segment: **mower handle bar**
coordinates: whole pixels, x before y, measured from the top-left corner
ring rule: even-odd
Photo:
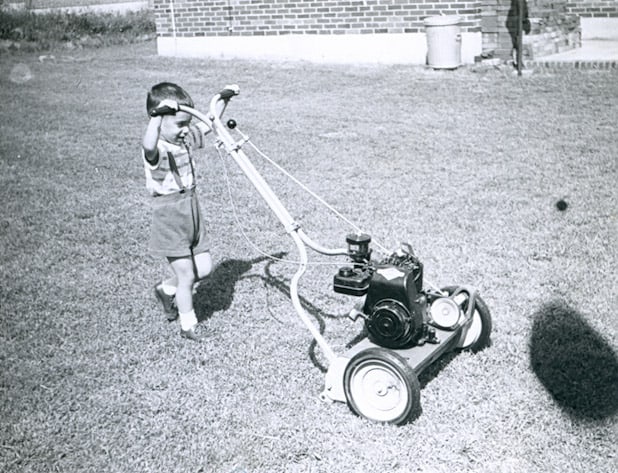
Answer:
[[[168,106],[158,107],[150,112],[150,116],[154,117],[176,113],[176,111],[183,111],[194,115],[199,119],[203,121],[210,126],[215,116],[221,117],[228,101],[234,96],[239,95],[240,91],[238,85],[226,85],[224,89],[213,97],[210,104],[210,119],[201,115],[198,111],[191,107],[179,104],[177,109]],[[217,111],[217,104],[221,101],[225,102],[220,111]]]
[[[347,250],[330,250],[321,246],[309,238],[302,230],[300,226],[293,218],[242,150],[241,145],[234,140],[221,121],[221,116],[227,104],[232,97],[239,94],[239,89],[237,85],[227,86],[211,99],[209,109],[210,126],[216,136],[236,163],[248,178],[282,224],[294,242],[299,253],[299,268],[290,281],[290,295],[293,306],[304,324],[309,330],[330,363],[337,357],[326,341],[319,330],[313,323],[301,304],[298,288],[300,279],[306,270],[308,259],[305,244],[316,251],[326,254],[347,254]]]

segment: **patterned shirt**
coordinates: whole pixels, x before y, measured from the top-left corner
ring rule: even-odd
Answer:
[[[172,171],[169,156],[173,156],[183,188],[189,189],[195,186],[195,174],[194,169],[195,163],[191,152],[192,148],[203,148],[205,144],[205,135],[211,130],[204,124],[200,122],[190,126],[190,130],[186,137],[184,146],[173,144],[160,139],[157,144],[159,160],[154,166],[147,161],[143,149],[142,154],[146,178],[146,186],[149,192],[154,196],[176,193],[181,190]]]

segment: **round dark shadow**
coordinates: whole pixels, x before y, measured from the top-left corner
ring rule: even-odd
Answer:
[[[582,315],[562,301],[553,301],[540,308],[534,315],[530,343],[530,359],[532,369],[544,386],[560,406],[572,416],[580,419],[599,420],[612,416],[618,412],[618,359],[615,352],[599,333],[589,326]]]

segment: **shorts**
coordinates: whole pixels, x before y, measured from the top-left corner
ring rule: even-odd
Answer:
[[[195,189],[191,189],[181,193],[157,196],[152,199],[152,205],[153,213],[151,229],[150,248],[152,255],[175,258],[182,257],[187,257],[209,251],[206,241],[206,233],[200,207]]]

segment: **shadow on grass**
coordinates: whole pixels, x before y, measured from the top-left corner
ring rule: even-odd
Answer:
[[[583,420],[601,420],[618,413],[618,358],[606,341],[586,323],[582,315],[562,301],[553,301],[540,308],[534,315],[530,346],[530,359],[532,369],[544,386],[560,406],[573,417]]]
[[[199,283],[194,300],[196,314],[200,322],[209,318],[216,312],[229,309],[233,300],[236,283],[256,264],[269,259],[266,255],[250,260],[243,260],[233,259],[225,260],[218,264],[210,275]],[[279,258],[285,256],[285,253],[279,253],[272,256]]]
[[[419,383],[422,390],[439,375],[450,363],[454,359],[462,352],[458,350],[446,352],[421,372],[418,377]]]
[[[278,290],[286,297],[290,298],[290,288],[287,282],[274,276],[270,270],[271,265],[277,263],[275,259],[264,256],[250,260],[243,260],[231,259],[220,262],[210,275],[199,284],[194,300],[196,314],[200,322],[209,318],[216,312],[227,310],[231,306],[234,296],[236,283],[244,277],[253,277],[261,279],[265,284]],[[325,332],[325,319],[340,317],[337,315],[329,314],[313,304],[306,298],[299,296],[302,305],[306,312],[316,320],[321,334]],[[321,372],[326,372],[326,367],[320,362],[316,353],[317,342],[313,339],[309,347],[309,355],[312,362]],[[257,275],[245,276],[253,265],[264,261],[268,261],[265,267],[265,276]],[[276,258],[283,258],[287,253],[283,252],[272,255]]]
[[[324,334],[326,326],[325,319],[330,319],[339,318],[339,315],[327,313],[312,303],[304,297],[299,295],[300,302],[305,311],[316,320],[320,334]],[[266,266],[265,271],[266,276],[262,277],[263,281],[270,286],[278,290],[289,299],[290,295],[290,286],[284,281],[272,275],[270,268],[272,262]],[[325,373],[328,369],[320,361],[316,352],[317,344],[316,340],[312,339],[308,349],[308,353],[311,361],[320,371]]]

